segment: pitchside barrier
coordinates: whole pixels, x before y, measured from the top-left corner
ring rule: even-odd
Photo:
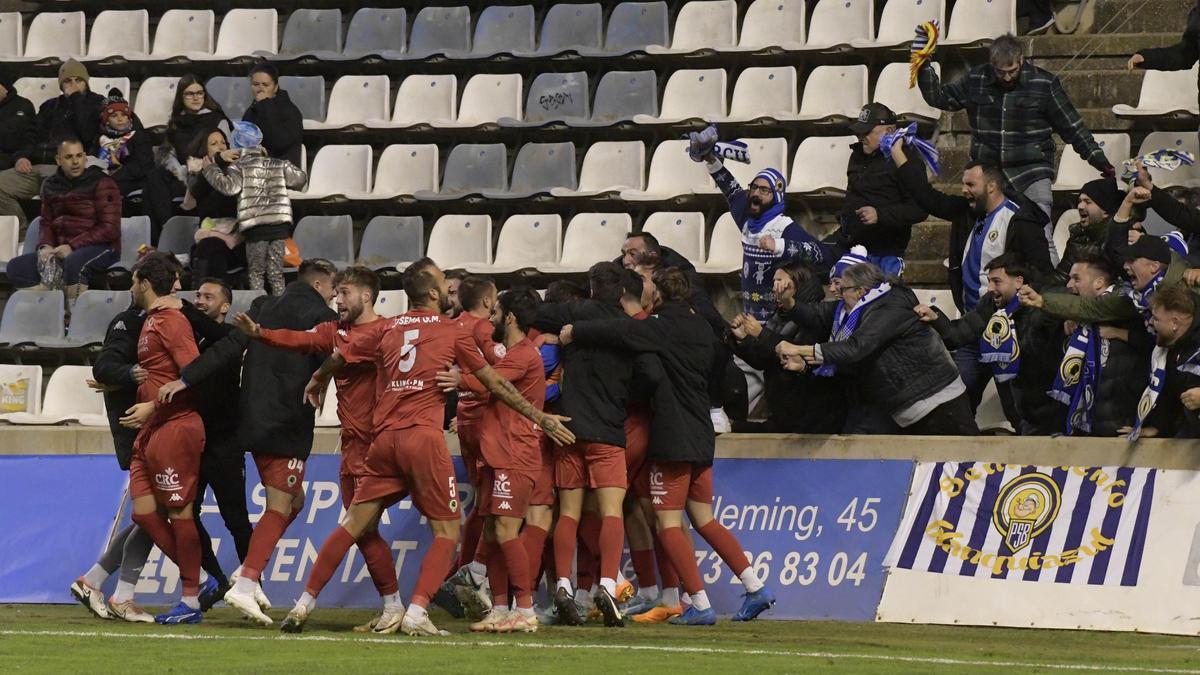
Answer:
[[[726,435],[719,439],[715,475],[714,516],[740,539],[755,573],[774,589],[779,602],[769,618],[851,620],[1200,633],[1200,477],[1200,443],[1145,439],[1133,448],[1120,439],[973,438]],[[90,566],[115,529],[129,520],[125,474],[117,469],[106,430],[75,427],[0,428],[0,603],[66,603],[68,584]],[[281,540],[263,577],[264,589],[276,604],[288,605],[300,594],[321,543],[341,517],[335,430],[320,430],[306,470],[304,511]],[[387,510],[380,529],[394,550],[401,591],[412,588],[430,534],[407,500]],[[322,594],[322,606],[375,607],[379,601],[360,555],[352,553]],[[740,604],[741,583],[698,536],[693,536],[699,567],[717,611],[729,614]],[[136,589],[145,604],[167,604],[179,594],[177,568],[155,550]],[[210,495],[201,515],[222,563],[231,571],[236,564],[233,548]],[[247,497],[254,523],[262,512],[265,499],[252,462],[247,462]],[[471,506],[474,497],[456,456],[463,505]]]

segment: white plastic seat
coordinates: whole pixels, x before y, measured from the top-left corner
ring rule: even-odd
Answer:
[[[574,273],[585,272],[595,263],[615,258],[619,253],[621,246],[632,229],[632,219],[628,213],[581,213],[574,216],[568,224],[563,241],[560,258],[557,264],[539,264],[537,270],[544,273]]]
[[[0,17],[0,58],[11,60],[19,60],[24,54],[24,31],[22,19],[20,12],[1,12]]]
[[[288,17],[276,59],[293,59],[304,56],[314,56],[318,58],[341,55],[342,49],[342,34],[341,11],[337,9],[294,9]]]
[[[0,271],[4,270],[8,261],[19,254],[19,230],[18,221],[16,216],[0,216]]]
[[[110,291],[89,289],[81,293],[73,304],[70,324],[63,339],[43,339],[35,341],[37,347],[51,349],[74,349],[103,343],[108,325],[115,316],[130,306],[131,296],[128,291]]]
[[[1064,211],[1058,219],[1054,227],[1052,239],[1055,250],[1061,255],[1065,253],[1067,244],[1070,236],[1070,227],[1075,224],[1081,221],[1078,210],[1073,208]]]
[[[868,102],[868,70],[866,65],[852,65],[848,66],[818,66],[812,70],[804,87],[798,119],[808,121],[825,120],[833,117],[855,119],[863,106]]]
[[[587,72],[571,72],[569,73],[542,73],[535,77],[526,96],[525,109],[525,119],[500,118],[499,123],[506,127],[531,127],[559,123],[573,124],[577,122],[587,122],[590,117],[590,101]]]
[[[360,76],[352,75],[343,75],[334,84],[329,98],[328,111],[323,122],[304,119],[304,129],[341,129],[354,126],[383,126],[387,124],[389,113],[390,79],[385,75]]]
[[[121,218],[121,236],[120,259],[111,265],[109,269],[115,269],[132,270],[140,256],[139,247],[151,245],[151,222],[149,216],[133,216]]]
[[[1200,63],[1185,71],[1167,71],[1147,70],[1142,81],[1137,105],[1119,104],[1112,106],[1114,114],[1124,117],[1156,117],[1174,115],[1182,113],[1197,114],[1197,79]]]
[[[945,38],[941,42],[942,46],[986,44],[995,38],[1008,33],[1016,34],[1016,0],[956,0],[950,16]]]
[[[508,164],[506,146],[500,142],[491,144],[461,144],[452,148],[446,160],[439,193],[422,192],[413,196],[419,199],[441,200],[454,199],[473,194],[481,194],[487,192],[497,193],[506,191],[508,186]]]
[[[198,54],[189,55],[195,60],[222,60],[259,53],[276,54],[278,42],[278,14],[276,8],[254,9],[236,8],[228,11],[222,18],[214,52],[210,55]]]
[[[919,303],[928,306],[935,306],[943,312],[949,319],[954,320],[960,317],[959,311],[954,301],[953,291],[949,289],[913,289],[916,295]]]
[[[315,419],[314,426],[323,428],[336,427],[341,425],[340,419],[337,413],[338,401],[336,383],[332,378],[327,386],[321,409]]]
[[[692,161],[687,153],[688,140],[667,140],[657,146],[652,156],[645,190],[623,190],[620,194],[621,199],[633,201],[656,201],[699,192],[708,193],[716,188],[704,164]]]
[[[35,112],[40,109],[41,105],[47,101],[60,95],[59,83],[56,77],[21,77],[14,82],[14,87],[18,95],[29,100],[32,104]]]
[[[539,44],[536,55],[541,56],[550,56],[569,51],[587,50],[598,51],[602,49],[604,28],[603,23],[603,10],[600,3],[582,4],[554,4],[549,7],[542,22]]]
[[[113,57],[120,57],[125,59],[146,57],[150,51],[149,28],[149,13],[143,10],[102,10],[94,19],[91,30],[91,38],[85,60],[98,60]]]
[[[945,26],[945,9],[943,0],[886,0],[879,22],[878,35],[853,42],[854,47],[861,48],[907,46],[914,38],[914,28],[924,22],[936,19],[940,26]]]
[[[204,57],[212,54],[215,48],[215,12],[210,9],[167,9],[160,17],[156,27],[153,47],[148,59],[162,60],[178,56]]]
[[[550,193],[555,196],[585,196],[617,191],[624,189],[643,190],[645,183],[645,144],[641,141],[604,141],[594,143],[589,147],[584,157],[577,191],[564,188],[553,188]]]
[[[470,51],[471,41],[471,23],[470,8],[466,6],[446,7],[423,7],[414,18],[409,41],[409,51],[405,58],[422,59],[438,54],[463,53]]]
[[[425,255],[424,238],[424,220],[419,216],[376,216],[367,223],[360,245],[358,263],[376,270],[394,268],[399,264],[415,261]]]
[[[534,51],[536,27],[535,13],[532,5],[493,5],[484,7],[477,17],[475,30],[470,57],[475,58],[489,57],[499,54],[529,53]]]
[[[316,258],[323,258],[331,262],[340,269],[351,264],[354,259],[353,234],[353,219],[347,215],[334,216],[306,216],[301,218],[295,229],[293,237],[303,259]]]
[[[37,365],[24,365],[0,364],[0,420],[7,420],[12,414],[24,414],[37,416],[41,413],[42,367]]]
[[[491,217],[487,215],[443,215],[435,222],[430,234],[428,248],[426,253],[441,269],[460,269],[470,265],[490,264],[492,251],[492,224]]]
[[[858,41],[869,40],[874,37],[874,0],[819,0],[812,11],[805,47],[808,50],[824,50],[835,48],[848,47]]]
[[[804,49],[806,13],[805,0],[755,0],[747,9],[743,19],[741,36],[736,48],[723,48],[722,51],[754,51],[770,47],[776,47],[788,50],[799,50]]]
[[[596,54],[588,50],[579,50],[582,55],[621,55],[645,50],[650,45],[658,45],[665,46],[668,42],[670,29],[667,3],[660,1],[655,2],[622,2],[615,7],[609,17],[603,50]]]
[[[763,118],[771,118],[779,120],[794,119],[798,113],[797,74],[795,67],[791,66],[782,67],[756,67],[746,68],[741,74],[735,84],[731,108],[728,116],[721,121],[746,122]]]
[[[40,12],[33,16],[26,34],[24,58],[28,60],[36,60],[46,58],[56,58],[64,60],[71,57],[80,58],[86,53],[85,33],[86,27],[86,18],[83,11],[75,12]]]
[[[229,119],[240,120],[254,100],[249,78],[245,77],[225,76],[215,76],[208,80],[205,87],[210,96],[219,103]]]
[[[394,113],[389,123],[380,126],[397,127],[409,127],[421,125],[444,126],[451,126],[455,123],[457,106],[457,77],[451,73],[442,75],[410,75],[402,81],[396,94]]]
[[[696,265],[697,271],[703,274],[728,274],[742,269],[743,263],[743,251],[741,241],[741,232],[731,214],[726,212],[717,220],[712,232],[705,263]]]
[[[1200,158],[1200,142],[1195,132],[1151,132],[1144,139],[1136,155],[1140,156],[1163,149],[1190,151],[1195,157]],[[1181,186],[1192,188],[1200,188],[1200,163],[1189,166],[1184,164],[1172,171],[1148,167],[1155,185],[1162,188]],[[1120,165],[1114,165],[1121,171]]]
[[[60,291],[43,291],[24,289],[13,292],[6,301],[0,323],[0,344],[15,345],[35,342],[39,339],[61,339],[64,335],[64,294]]]
[[[976,423],[981,432],[992,431],[990,432],[1003,431],[1009,433],[1015,433],[1012,425],[1007,418],[994,379],[989,379],[976,412]]]
[[[131,95],[131,88],[132,84],[129,77],[91,77],[89,80],[89,89],[103,96],[107,96],[108,92],[114,88],[120,90],[123,96],[128,100]]]
[[[659,113],[657,117],[646,115],[634,115],[633,122],[640,124],[673,123],[691,119],[715,120],[724,118],[727,114],[727,72],[723,68],[697,70],[683,69],[673,73],[665,86]]]
[[[521,214],[510,216],[502,225],[496,247],[496,256],[493,264],[467,264],[466,269],[471,273],[494,274],[506,274],[525,269],[533,269],[544,263],[557,263],[561,253],[562,225],[561,216],[554,214]]]
[[[292,199],[319,199],[335,195],[339,195],[354,199],[368,195],[372,187],[372,168],[373,160],[371,145],[326,145],[319,150],[313,161],[309,174],[309,182],[304,192],[288,191]]]
[[[908,88],[909,63],[890,63],[883,68],[876,82],[873,101],[885,104],[898,116],[918,117],[925,120],[936,121],[941,117],[941,111],[925,102],[918,88]],[[934,62],[932,66],[939,77],[941,72],[939,63]]]
[[[5,417],[10,423],[24,425],[40,425],[57,424],[69,421],[76,421],[85,426],[108,426],[108,421],[105,411],[103,395],[87,386],[86,380],[93,378],[91,366],[65,365],[54,369],[46,385],[45,398],[39,415],[15,413]]]
[[[705,260],[704,251],[706,223],[703,214],[698,212],[677,212],[659,211],[649,215],[640,230],[654,235],[661,245],[671,248],[695,265]]]
[[[407,311],[407,296],[403,290],[384,290],[380,291],[374,305],[374,310],[377,315],[388,318],[400,315]]]
[[[801,142],[796,151],[787,193],[823,195],[844,195],[847,185],[846,169],[851,153],[850,146],[858,140],[853,136],[837,136],[835,137],[808,137]]]
[[[1068,145],[1063,152],[1058,167],[1052,189],[1056,191],[1072,191],[1081,189],[1084,184],[1101,176],[1100,172],[1085,161]],[[1092,134],[1102,149],[1110,164],[1119,168],[1125,159],[1131,156],[1131,142],[1128,134]]]
[[[577,185],[575,170],[576,165],[574,144],[569,142],[557,143],[527,143],[521,146],[513,163],[511,179],[507,189],[502,191],[484,191],[483,196],[490,198],[528,198],[535,195],[548,193],[555,188],[575,189]]]
[[[694,0],[683,5],[676,16],[671,46],[648,45],[646,51],[651,54],[683,54],[705,49],[721,49],[734,46],[737,42],[737,3],[733,0]]]
[[[239,313],[244,313],[248,312],[255,299],[266,294],[265,290],[232,290],[233,296],[229,311],[226,316],[225,323],[233,323],[235,316]]]
[[[603,127],[631,120],[643,114],[647,119],[657,119],[659,110],[657,75],[652,69],[643,71],[610,71],[604,74],[597,87],[592,108],[592,117],[587,122],[573,121],[574,126]]]
[[[523,119],[522,104],[523,86],[521,74],[479,74],[471,77],[464,86],[457,117],[454,121],[436,121],[433,126],[446,127],[471,127],[497,123],[502,118]]]
[[[388,199],[399,196],[410,196],[422,192],[437,192],[439,188],[439,161],[438,146],[434,144],[409,145],[395,144],[387,147],[380,156],[375,176],[373,189],[369,197],[375,199]]]
[[[355,60],[376,54],[385,59],[396,59],[402,56],[407,47],[407,11],[403,8],[381,8],[365,7],[357,10],[350,21],[342,54],[337,56],[330,55],[321,57],[337,60]]]
[[[171,253],[178,259],[185,264],[189,261],[191,248],[195,241],[195,235],[199,227],[199,217],[178,215],[170,218],[163,224],[156,250]]]
[[[175,77],[150,77],[142,81],[139,86],[134,106],[135,113],[146,128],[165,126],[169,120],[175,96],[179,78]]]

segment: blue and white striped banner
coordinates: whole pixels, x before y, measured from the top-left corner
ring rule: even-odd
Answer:
[[[1054,583],[1124,586],[1137,586],[1145,544],[1157,470],[1125,467],[1047,467],[976,462],[920,462],[916,468],[902,524],[885,559],[885,566],[959,576]]]

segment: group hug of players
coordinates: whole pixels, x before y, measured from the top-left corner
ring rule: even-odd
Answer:
[[[305,387],[305,399],[316,408],[333,378],[341,427],[340,484],[345,515],[321,546],[302,595],[281,624],[284,632],[299,632],[315,610],[319,594],[356,544],[384,604],[378,617],[355,630],[427,636],[444,635],[427,615],[430,602],[477,619],[471,631],[534,632],[541,623],[580,625],[597,613],[606,626],[622,626],[627,617],[640,622],[711,626],[717,618],[705,592],[682,514],[745,585],[744,601],[733,620],[752,620],[776,601],[753,572],[737,539],[712,516],[714,438],[706,385],[717,340],[708,324],[691,309],[689,276],[675,268],[599,263],[588,272],[589,298],[541,297],[532,289],[518,287],[499,293],[490,279],[469,276],[458,288],[464,312],[452,319],[446,276],[430,259],[421,259],[402,273],[411,311],[388,319],[373,313],[380,280],[367,267],[349,267],[332,278],[339,318],[306,331],[275,328],[257,306],[234,320],[244,337],[274,348],[329,355]],[[182,600],[159,623],[199,623],[202,596],[217,589],[200,567],[200,547],[191,513],[205,432],[181,372],[198,355],[194,336],[171,293],[176,277],[152,255],[134,270],[133,300],[147,312],[138,343],[138,363],[148,374],[123,424],[139,427],[130,469],[133,520],[179,568]],[[259,579],[282,535],[302,505],[306,448],[300,457],[284,457],[250,449],[266,492],[266,507],[224,601],[262,626],[273,623]],[[433,533],[407,606],[401,601],[391,548],[377,531],[382,510],[407,497],[427,520]],[[447,391],[459,391],[455,431],[477,502],[465,523],[443,427]],[[533,593],[544,571],[553,606],[535,614]],[[618,571],[627,537],[638,591]],[[87,607],[100,593],[77,580],[71,590]]]

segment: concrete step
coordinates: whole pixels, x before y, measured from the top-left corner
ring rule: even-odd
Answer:
[[[1187,15],[1191,8],[1190,3],[1173,0],[1102,0],[1096,4],[1092,32],[1097,33],[1142,33],[1175,32],[1177,38],[1182,35]]]
[[[1048,58],[1069,58],[1079,55],[1075,60],[1086,57],[1127,57],[1140,49],[1166,46],[1177,43],[1180,38],[1186,12],[1178,16],[1176,27],[1166,32],[1141,33],[1135,32],[1116,32],[1100,34],[1058,35],[1046,35],[1029,38],[1027,55],[1037,59]]]

